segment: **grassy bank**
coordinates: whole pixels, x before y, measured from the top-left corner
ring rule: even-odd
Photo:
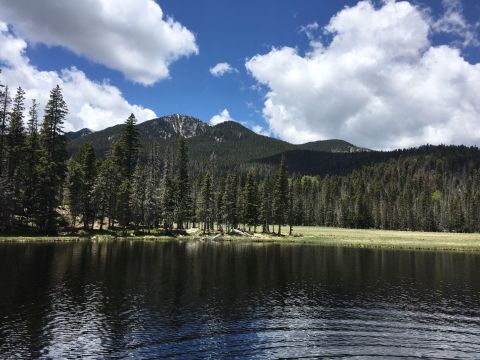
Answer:
[[[446,250],[469,251],[480,251],[480,234],[425,232],[394,231],[384,230],[371,230],[331,228],[319,227],[296,227],[295,232],[301,236],[297,238],[303,242],[327,245],[369,248],[387,248],[429,250]]]
[[[282,236],[257,233],[250,237],[228,235],[217,237],[212,241],[268,242],[281,243],[305,243],[329,246],[340,246],[366,248],[417,249],[422,250],[445,250],[468,251],[480,251],[480,234],[449,233],[417,232],[349,229],[318,227],[294,227],[294,236],[287,236],[288,228],[284,227]],[[85,237],[67,236],[0,236],[0,241],[69,241],[92,240],[106,240],[118,238],[117,234],[97,234]],[[198,231],[191,231],[186,235],[180,235],[173,237],[155,235],[157,234],[120,237],[131,240],[167,240],[172,239],[210,241],[214,235],[204,236]]]

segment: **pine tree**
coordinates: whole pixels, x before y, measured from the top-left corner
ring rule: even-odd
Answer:
[[[168,156],[164,163],[163,178],[162,182],[161,205],[162,214],[163,226],[165,230],[172,230],[173,226],[175,213],[176,203],[176,190],[175,183],[173,179],[172,169],[170,159],[169,161]]]
[[[272,217],[272,194],[271,190],[272,186],[272,181],[268,176],[261,185],[260,190],[260,220],[262,224],[262,233],[270,233],[270,225]]]
[[[206,173],[203,179],[199,207],[199,215],[200,219],[203,223],[203,233],[210,232],[212,223],[213,207],[213,200],[212,179],[210,174]]]
[[[40,136],[40,155],[38,165],[38,173],[40,181],[38,197],[40,205],[36,220],[41,231],[49,233],[57,233],[57,225],[56,220],[57,216],[56,209],[60,202],[61,193],[66,174],[66,143],[63,134],[63,124],[68,110],[59,86],[57,85],[50,93],[50,97],[45,109],[45,113]]]
[[[95,198],[94,188],[96,179],[96,158],[94,150],[91,144],[87,143],[82,146],[77,154],[69,161],[68,168],[68,172],[66,188],[67,192],[67,200],[72,218],[73,224],[75,228],[77,217],[81,216],[83,222],[83,226],[85,230],[89,229],[90,225],[93,227],[95,220],[97,202]]]
[[[38,105],[35,99],[33,99],[32,104],[29,110],[28,127],[26,140],[25,163],[24,194],[24,200],[23,200],[27,222],[35,217],[38,208],[38,204],[36,200],[36,194],[38,193],[39,181],[37,170],[37,166],[39,155],[40,143],[39,145],[38,122]]]
[[[82,211],[82,207],[83,181],[83,175],[81,169],[80,163],[75,159],[71,159],[68,163],[68,174],[66,182],[67,201],[69,208],[70,215],[72,219],[72,227],[75,228],[77,223],[77,219],[80,215]]]
[[[144,222],[145,212],[146,188],[146,177],[145,170],[143,166],[137,166],[133,176],[132,187],[132,197],[131,201],[132,209],[132,217],[135,224],[138,230],[139,225]]]
[[[25,93],[23,89],[19,87],[12,103],[12,110],[10,116],[10,123],[8,128],[6,137],[7,151],[7,174],[9,187],[12,195],[11,200],[11,206],[10,211],[11,215],[19,215],[23,210],[23,197],[21,192],[23,183],[25,178],[24,174],[25,166],[24,156],[25,154],[25,134],[23,121],[25,108],[24,104],[25,98]]]
[[[0,176],[4,175],[4,170],[6,166],[6,134],[8,125],[9,115],[9,109],[11,100],[8,86],[0,85]]]
[[[101,163],[98,167],[98,174],[95,180],[93,190],[93,198],[95,202],[95,208],[97,209],[98,219],[100,222],[100,229],[103,229],[103,225],[105,217],[108,217],[108,228],[113,228],[116,215],[117,201],[120,183],[119,182],[118,169],[115,165],[113,159],[110,157],[101,162]]]
[[[135,115],[131,114],[126,121],[120,137],[113,147],[111,153],[115,167],[118,169],[118,175],[119,193],[116,211],[119,217],[118,219],[125,232],[131,221],[131,211],[130,206],[133,200],[128,196],[132,196],[133,176],[138,159],[140,146],[138,129],[135,127],[136,121]]]
[[[294,183],[295,182],[291,181],[289,186],[288,199],[288,203],[287,220],[289,227],[289,235],[291,236],[293,233],[293,226],[295,219],[294,198],[295,194],[294,189]]]
[[[12,196],[9,179],[8,180],[6,168],[7,166],[6,153],[6,135],[8,124],[10,99],[8,86],[0,85],[0,230],[3,230],[7,228],[10,218],[11,200]]]
[[[225,221],[228,229],[232,230],[237,228],[238,224],[238,215],[237,204],[238,200],[237,191],[238,190],[237,183],[237,179],[236,175],[230,172],[227,177],[225,186],[225,190],[223,198],[223,212],[225,215]]]
[[[286,223],[286,218],[288,207],[288,180],[286,170],[285,161],[284,157],[282,157],[279,168],[275,183],[274,190],[273,207],[274,215],[274,219],[278,226],[278,235],[282,234],[281,233],[281,226]]]
[[[131,221],[131,209],[132,189],[132,185],[128,179],[124,179],[121,183],[119,189],[117,214],[119,223],[122,228],[125,234]]]
[[[178,229],[183,229],[186,221],[188,225],[192,211],[192,204],[190,184],[188,170],[189,161],[188,156],[188,150],[186,142],[184,138],[180,136],[177,158],[176,195],[176,220]]]
[[[146,182],[145,194],[144,207],[144,216],[143,221],[147,228],[149,232],[154,227],[158,217],[158,212],[157,212],[159,205],[158,193],[158,189],[155,183],[155,176],[152,170],[147,177]]]
[[[69,166],[67,185],[67,190],[68,198],[72,214],[74,221],[78,215],[82,215],[83,225],[85,230],[94,225],[96,210],[96,203],[94,199],[94,188],[97,170],[95,153],[92,145],[88,143],[82,146],[74,158],[70,161]]]
[[[131,180],[137,164],[140,146],[139,136],[140,136],[136,127],[136,119],[133,113],[127,119],[121,133],[121,136],[115,144],[112,150],[112,155],[117,166],[119,167],[122,178]]]
[[[251,170],[247,176],[246,183],[243,192],[243,216],[245,223],[249,228],[249,231],[251,231],[251,227],[254,227],[254,232],[259,221],[258,189],[256,181],[255,175]]]
[[[219,183],[217,186],[217,190],[215,198],[215,221],[217,224],[217,229],[223,233],[223,224],[225,220],[225,216],[223,202],[225,190],[225,182],[223,178],[224,177],[220,178],[217,178]]]

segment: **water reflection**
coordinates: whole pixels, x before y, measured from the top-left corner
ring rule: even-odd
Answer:
[[[480,352],[480,256],[476,254],[367,250],[321,247],[309,245],[235,244],[228,243],[116,241],[110,242],[48,243],[38,244],[0,244],[0,266],[3,276],[0,285],[0,358],[50,357],[61,358],[72,356],[153,358],[170,357],[232,357],[365,356],[373,355],[450,358],[474,356]]]

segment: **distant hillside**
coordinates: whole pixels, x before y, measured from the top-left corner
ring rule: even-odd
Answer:
[[[296,149],[307,149],[338,153],[343,152],[356,152],[362,149],[342,140],[331,140],[321,141],[300,145],[294,145],[284,141],[260,135],[236,122],[230,121],[219,124],[215,126],[211,126],[200,120],[189,116],[175,114],[141,123],[137,125],[141,138],[141,142],[146,150],[156,143],[160,157],[168,148],[174,152],[179,136],[187,137],[192,161],[198,164],[214,158],[219,166],[230,166]],[[106,129],[83,136],[72,138],[68,145],[69,154],[74,154],[83,143],[92,142],[98,157],[105,157],[113,143],[118,139],[124,125],[117,125]]]
[[[416,148],[388,151],[370,151],[347,153],[332,153],[309,150],[301,150],[295,149],[257,159],[251,161],[251,164],[256,164],[269,166],[274,168],[278,166],[283,155],[289,172],[304,175],[318,175],[322,176],[329,175],[346,175],[357,169],[367,166],[385,162],[394,159],[421,156],[425,158],[431,158],[433,163],[440,158],[448,163],[451,168],[460,168],[472,161],[478,161],[476,157],[480,157],[480,153],[479,149],[474,147],[470,148],[465,146],[437,146],[427,145]]]
[[[141,142],[144,146],[154,142],[159,142],[163,140],[167,142],[171,139],[177,139],[181,136],[188,138],[203,134],[210,126],[199,120],[189,116],[175,114],[168,116],[147,121],[136,125],[141,137]],[[73,139],[68,145],[68,150],[70,154],[75,153],[83,143],[91,143],[95,149],[98,156],[102,157],[106,155],[111,147],[118,138],[124,125],[120,124],[91,134]]]
[[[369,149],[358,147],[346,141],[337,139],[332,139],[328,140],[324,140],[306,143],[298,146],[298,149],[303,150],[308,150],[328,152],[339,153],[354,153],[361,152],[370,151]]]
[[[66,139],[69,140],[74,140],[81,137],[92,134],[92,132],[90,129],[86,128],[80,130],[72,132],[67,132],[64,134]]]

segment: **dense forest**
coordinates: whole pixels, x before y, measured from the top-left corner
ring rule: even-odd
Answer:
[[[43,121],[39,121],[37,101],[33,101],[26,110],[24,89],[18,88],[12,97],[8,86],[1,86],[0,98],[0,232],[5,233],[48,233],[101,230],[107,229],[172,232],[199,226],[205,232],[218,231],[227,232],[240,228],[246,231],[279,232],[285,224],[292,233],[293,226],[308,225],[409,230],[475,232],[480,231],[480,150],[463,146],[426,146],[415,149],[390,152],[369,152],[350,154],[335,154],[311,150],[288,150],[270,157],[228,166],[219,166],[215,156],[208,156],[208,147],[204,141],[205,160],[192,162],[189,147],[192,141],[181,136],[174,142],[145,144],[140,138],[134,115],[130,115],[105,156],[99,157],[91,143],[85,142],[70,156],[67,151],[67,140],[63,132],[63,124],[69,113],[59,85],[52,90],[44,111]]]

